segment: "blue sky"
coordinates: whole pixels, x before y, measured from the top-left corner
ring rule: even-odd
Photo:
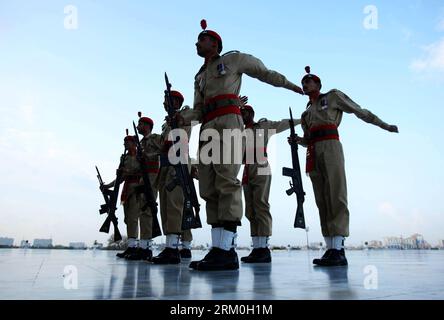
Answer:
[[[167,71],[174,88],[183,92],[186,104],[192,105],[193,78],[202,63],[194,48],[202,17],[208,21],[208,28],[216,30],[224,40],[224,51],[237,50],[255,55],[270,68],[281,72],[298,84],[307,64],[322,78],[324,91],[336,88],[345,92],[363,107],[369,109],[385,121],[399,126],[400,135],[391,134],[361,121],[352,115],[344,115],[340,131],[345,153],[351,217],[350,244],[393,235],[408,236],[416,232],[422,233],[432,244],[444,238],[443,171],[442,127],[444,92],[444,6],[441,1],[310,1],[226,1],[217,5],[199,1],[41,1],[0,1],[0,189],[0,236],[11,236],[18,240],[52,236],[55,242],[106,240],[107,235],[97,232],[103,219],[97,212],[101,200],[93,165],[102,169],[105,180],[111,180],[123,149],[122,138],[140,110],[155,120],[155,131],[159,131],[163,117],[163,72]],[[273,166],[271,205],[275,223],[272,244],[305,244],[305,232],[291,228],[294,219],[295,199],[284,194],[289,179],[280,176],[281,167],[291,165],[290,154],[285,133],[273,138],[271,161]],[[297,116],[305,109],[306,98],[283,89],[275,88],[244,76],[242,94],[248,95],[258,118],[265,117],[274,120],[286,118],[289,105]],[[307,194],[305,209],[310,241],[321,241],[319,219],[309,178],[303,177]],[[378,11],[378,28],[369,30],[363,26],[366,5],[374,5]],[[66,30],[64,7],[73,4],[77,9],[78,29]],[[248,220],[244,219],[238,235],[240,244],[249,244]],[[195,231],[196,243],[209,242],[209,228]],[[305,165],[305,150],[300,150],[301,166]],[[192,147],[196,148],[197,135],[195,130]]]

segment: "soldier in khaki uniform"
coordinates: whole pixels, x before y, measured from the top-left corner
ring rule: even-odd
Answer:
[[[124,182],[124,186],[121,195],[121,203],[124,208],[124,221],[127,226],[128,248],[122,253],[116,254],[120,258],[125,258],[129,260],[150,260],[152,256],[151,245],[152,234],[150,225],[151,215],[149,211],[143,211],[141,208],[145,205],[145,200],[142,194],[138,193],[136,190],[139,185],[141,176],[141,171],[140,164],[136,157],[136,145],[134,136],[129,136],[128,131],[123,143],[128,151],[123,163],[122,181],[118,183]],[[106,189],[115,186],[116,180],[104,186]],[[139,236],[139,222],[140,224],[140,240],[138,240]]]
[[[279,133],[289,129],[290,128],[289,119],[285,119],[280,121],[271,121],[264,118],[255,123],[254,119],[255,111],[250,105],[245,105],[241,109],[243,120],[245,124],[247,142],[245,163],[242,182],[245,200],[245,214],[250,222],[250,229],[253,245],[253,249],[249,255],[241,258],[241,261],[248,263],[267,263],[271,262],[271,255],[268,246],[268,242],[269,238],[272,234],[272,217],[270,211],[269,196],[272,176],[267,158],[267,148],[268,142],[272,134]],[[294,121],[295,125],[301,124],[299,119]]]
[[[223,270],[239,268],[237,253],[234,249],[237,228],[240,224],[242,213],[242,205],[241,184],[237,177],[241,164],[241,159],[236,162],[233,155],[239,146],[223,139],[223,132],[225,128],[242,132],[244,126],[240,111],[241,102],[238,95],[240,91],[242,74],[245,74],[277,87],[282,87],[302,94],[301,88],[289,81],[280,73],[267,69],[260,60],[250,55],[234,51],[221,55],[222,47],[222,39],[215,31],[206,30],[206,23],[203,19],[200,24],[204,30],[199,34],[196,46],[198,55],[205,59],[205,62],[195,77],[195,84],[194,105],[192,111],[182,116],[184,121],[199,120],[202,124],[201,129],[199,155],[199,188],[201,197],[206,201],[207,223],[212,226],[212,247],[209,253],[200,261],[193,261],[189,267],[198,270]],[[207,163],[203,162],[202,153],[208,143],[204,137],[209,132],[207,128],[219,133],[219,137],[212,136],[211,146],[218,145],[222,156],[224,149],[231,148],[232,162],[220,159]]]
[[[368,110],[362,108],[341,91],[335,89],[323,94],[319,93],[322,85],[319,77],[310,73],[310,67],[306,67],[307,74],[302,79],[303,91],[310,97],[306,110],[301,117],[305,137],[297,139],[298,143],[307,147],[307,166],[306,170],[312,182],[317,206],[319,210],[322,232],[327,246],[327,250],[321,259],[314,259],[312,263],[323,266],[330,266],[347,265],[344,248],[344,239],[349,236],[349,211],[347,205],[347,192],[343,150],[339,140],[338,127],[341,122],[343,113],[352,113],[364,121],[379,127],[390,132],[398,132],[397,126],[385,123]]]
[[[155,200],[157,198],[158,190],[159,166],[159,157],[161,146],[161,136],[152,132],[154,124],[153,120],[147,117],[142,117],[141,112],[138,112],[139,118],[137,127],[138,133],[142,135],[143,137],[140,142],[142,147],[143,155],[143,161],[145,161],[145,168],[150,180]],[[143,224],[152,239],[153,217],[151,210],[147,208],[147,214],[143,216]],[[143,183],[142,177],[140,182]]]
[[[175,176],[175,170],[169,161],[168,156],[172,143],[169,136],[171,129],[167,121],[163,124],[161,138],[162,148],[160,158],[161,166],[159,176],[159,187],[160,209],[163,233],[166,235],[166,247],[160,254],[152,259],[152,262],[156,264],[179,264],[182,258],[191,258],[191,247],[192,235],[191,230],[182,231],[182,218],[184,202],[183,192],[180,186],[176,186],[173,190],[168,191],[166,187],[172,182]],[[180,110],[184,100],[183,95],[177,91],[171,91],[174,108],[180,113],[190,109],[186,106]],[[191,126],[183,126],[182,129],[186,131],[188,139],[191,133]],[[179,252],[179,239],[183,248]],[[168,105],[166,101],[164,101],[164,106],[167,110]]]

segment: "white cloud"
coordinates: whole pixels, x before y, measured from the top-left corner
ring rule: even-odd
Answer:
[[[422,48],[423,52],[423,56],[420,58],[414,59],[410,65],[411,70],[418,72],[444,72],[444,37],[438,41]]]

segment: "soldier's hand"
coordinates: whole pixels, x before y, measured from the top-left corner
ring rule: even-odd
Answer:
[[[388,129],[389,132],[399,133],[398,128],[396,125],[390,125]]]
[[[293,91],[295,91],[295,92],[300,94],[303,95],[304,95],[304,91],[302,90],[303,89],[297,86],[296,85]]]
[[[303,144],[304,140],[302,137],[297,136],[293,138],[291,136],[287,138],[288,143],[290,144],[295,143],[295,142],[299,144]]]
[[[99,187],[102,192],[111,188],[113,184],[111,183],[109,184],[104,184]]]
[[[248,103],[248,97],[246,96],[239,96],[239,98],[243,107],[244,106]]]
[[[177,112],[172,120],[170,117],[167,117],[166,119],[168,124],[171,128],[173,120],[175,120],[177,125],[178,126],[180,127],[184,125],[185,123],[185,119],[178,113]]]

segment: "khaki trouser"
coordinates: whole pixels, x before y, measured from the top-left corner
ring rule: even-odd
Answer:
[[[227,164],[223,164],[221,160],[219,164],[212,163],[208,164],[203,164],[201,158],[198,167],[199,173],[199,188],[201,197],[206,201],[207,223],[211,225],[227,222],[235,222],[240,225],[242,214],[242,194],[241,183],[237,178],[241,165],[241,158],[234,164],[233,160]],[[201,131],[207,129],[213,129],[219,132],[220,138],[212,141],[220,146],[220,154],[223,155],[224,145],[226,149],[230,145],[227,141],[223,141],[223,129],[236,129],[243,131],[244,125],[241,116],[234,114],[227,114],[219,117],[201,126]],[[236,146],[231,142],[231,154],[233,159]],[[201,142],[200,149],[207,144],[209,142]],[[243,155],[244,146],[240,148],[240,155]]]
[[[317,206],[319,211],[322,233],[324,237],[333,236],[349,236],[349,212],[347,206],[347,191],[343,151],[341,143],[337,140],[328,140],[315,143],[315,165],[314,169],[310,174]]]
[[[175,175],[175,169],[171,166],[166,167],[161,167],[159,175],[159,187],[160,209],[163,233],[166,235],[171,234],[181,234],[182,241],[192,241],[192,235],[191,230],[182,231],[182,219],[184,202],[183,189],[178,185],[171,191],[166,190],[166,186],[171,183]]]
[[[151,210],[148,208],[142,211],[142,208],[145,204],[145,197],[143,193],[136,194],[138,193],[133,192],[126,201],[124,205],[125,218],[125,222],[127,225],[127,234],[128,238],[138,238],[138,224],[140,224],[140,238],[145,240],[152,239],[152,235],[153,217]],[[155,200],[157,198],[158,190],[158,173],[150,173],[149,176]]]
[[[151,211],[148,209],[144,211],[141,210],[144,204],[144,198],[142,194],[133,193],[129,197],[125,203],[124,208],[125,222],[127,226],[127,234],[128,238],[133,238],[137,239],[139,236],[139,222],[140,224],[140,238],[145,240],[152,239],[152,218]]]
[[[250,232],[252,237],[255,236],[267,237],[272,235],[272,217],[270,212],[269,197],[271,182],[271,174],[263,175],[265,174],[258,175],[258,167],[264,167],[263,165],[247,164],[248,184],[243,186],[245,201],[245,214],[250,223]]]

